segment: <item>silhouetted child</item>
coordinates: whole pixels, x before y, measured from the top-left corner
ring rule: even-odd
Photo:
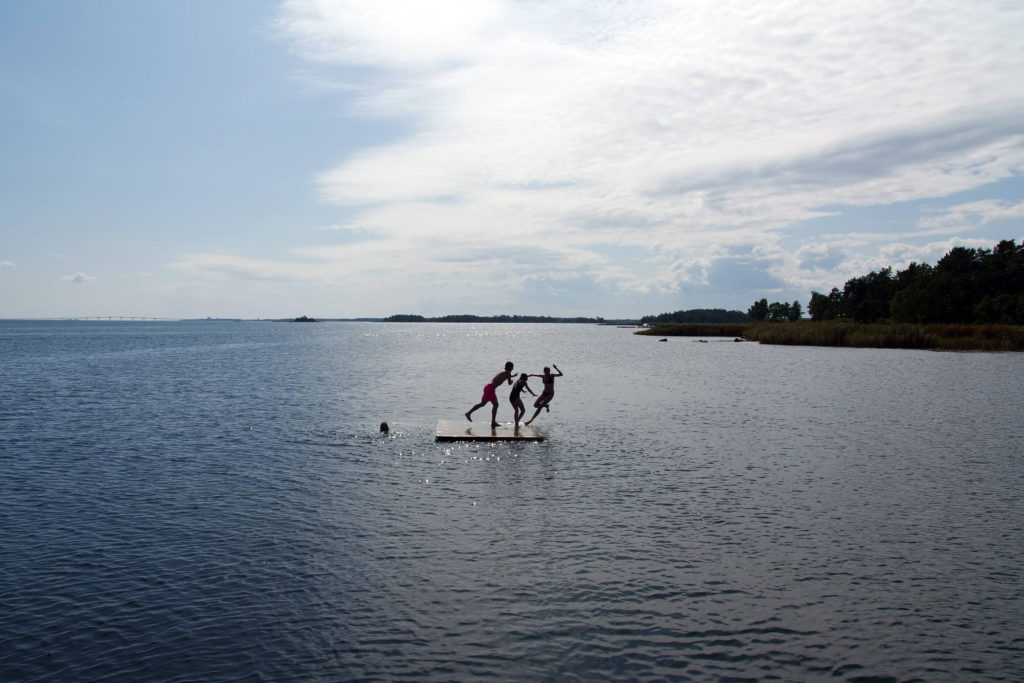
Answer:
[[[493,428],[499,426],[496,420],[498,405],[498,401],[495,389],[504,382],[512,385],[512,377],[515,376],[512,372],[514,365],[511,361],[505,363],[504,370],[497,373],[491,381],[484,387],[481,401],[465,413],[467,420],[472,421],[471,415],[476,410],[489,402],[493,404],[491,426]]]
[[[553,375],[549,367],[544,367],[544,374],[530,374],[529,376],[541,377],[543,385],[542,393],[537,399],[534,404],[536,411],[529,421],[524,424],[528,426],[537,417],[541,410],[546,408],[550,413],[549,404],[554,395],[554,378],[564,375],[553,362],[552,365],[558,373]]]
[[[537,396],[527,384],[529,375],[525,373],[520,373],[519,378],[514,384],[509,396],[509,399],[514,409],[514,423],[518,428],[520,419],[525,415],[526,409],[522,400],[520,394],[524,389],[534,396]]]

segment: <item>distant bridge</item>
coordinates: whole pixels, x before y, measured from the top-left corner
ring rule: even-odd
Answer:
[[[47,321],[172,321],[176,322],[182,320],[179,318],[166,318],[135,316],[56,316],[54,317],[27,317],[9,318],[6,320]]]

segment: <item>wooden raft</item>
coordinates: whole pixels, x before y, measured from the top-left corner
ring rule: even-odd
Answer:
[[[542,441],[546,438],[537,427],[521,425],[516,429],[512,422],[502,424],[492,429],[487,421],[445,420],[438,420],[436,432],[436,441]]]

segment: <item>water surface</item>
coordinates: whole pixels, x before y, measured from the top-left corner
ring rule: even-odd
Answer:
[[[551,325],[317,323],[6,323],[0,323],[0,680],[596,680],[1020,680],[1024,675],[1022,556],[1024,355],[806,348],[674,338],[662,343],[611,326]],[[437,444],[432,435],[437,418],[457,418],[478,400],[481,386],[507,359],[533,373],[553,361],[562,369],[551,411],[536,420],[549,436],[544,444]],[[393,427],[388,437],[376,431],[382,419]],[[502,419],[512,418],[502,390]]]

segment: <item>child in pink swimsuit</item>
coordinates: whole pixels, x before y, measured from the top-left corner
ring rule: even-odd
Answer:
[[[476,410],[482,407],[488,402],[492,403],[492,414],[491,427],[494,428],[500,425],[496,421],[498,406],[498,401],[495,389],[504,382],[512,385],[512,379],[517,373],[512,373],[513,363],[510,361],[505,363],[504,370],[496,374],[489,384],[484,386],[481,401],[465,413],[467,420],[472,421],[471,415]]]
[[[529,421],[525,422],[525,425],[530,425],[540,413],[542,409],[546,409],[550,412],[549,404],[554,395],[554,381],[555,377],[560,377],[564,375],[553,362],[552,365],[557,373],[554,375],[549,367],[544,367],[544,374],[531,374],[528,376],[540,377],[543,385],[542,393],[537,399],[534,404],[536,411]]]

